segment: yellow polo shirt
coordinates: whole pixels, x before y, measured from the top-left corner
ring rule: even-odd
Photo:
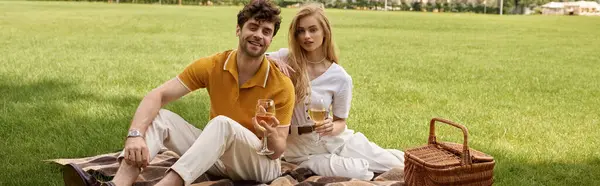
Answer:
[[[207,57],[201,58],[189,65],[177,77],[179,80],[188,90],[192,91],[202,88],[206,88],[210,98],[210,117],[211,119],[219,115],[224,115],[238,122],[251,131],[256,133],[251,120],[254,116],[257,102],[260,99],[274,99],[276,110],[276,117],[280,122],[280,127],[285,127],[289,125],[291,121],[295,100],[294,87],[290,79],[278,70],[275,66],[275,64],[264,58],[261,65],[255,75],[240,87],[238,84],[238,71],[236,59],[236,51],[230,50]]]

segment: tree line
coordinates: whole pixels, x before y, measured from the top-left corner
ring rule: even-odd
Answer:
[[[500,11],[499,4],[500,0],[427,0],[388,0],[386,8],[384,0],[318,0],[316,1],[325,4],[327,8],[370,10],[408,11],[427,12],[464,12],[477,13],[498,14]],[[251,0],[46,0],[49,1],[82,1],[97,2],[120,3],[158,4],[204,5],[217,6],[242,6]],[[503,0],[503,14],[508,14],[512,13],[516,14],[523,13],[526,8],[532,9],[537,12],[541,11],[540,6],[553,0]],[[280,7],[289,7],[307,1],[305,0],[274,0]],[[568,1],[566,0],[554,0],[556,1]]]

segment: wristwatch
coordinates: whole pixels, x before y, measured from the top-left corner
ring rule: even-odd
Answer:
[[[128,131],[128,137],[127,135],[128,139],[130,137],[141,137],[142,135],[142,134],[139,130],[135,129],[132,129]]]

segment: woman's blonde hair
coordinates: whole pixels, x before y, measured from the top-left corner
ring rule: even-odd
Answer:
[[[322,45],[322,49],[327,60],[338,63],[338,57],[336,52],[329,21],[325,15],[323,5],[319,3],[309,3],[302,6],[291,22],[288,35],[289,53],[287,63],[296,71],[291,74],[291,79],[295,87],[296,101],[301,103],[310,90],[308,89],[310,81],[307,72],[307,64],[306,51],[302,48],[297,40],[297,28],[300,19],[310,16],[314,16],[321,26],[324,36]]]

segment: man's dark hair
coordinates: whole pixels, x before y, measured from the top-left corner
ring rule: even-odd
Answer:
[[[279,15],[281,11],[275,4],[268,0],[252,0],[249,4],[245,5],[243,9],[238,13],[237,18],[237,23],[240,28],[243,28],[243,25],[249,20],[253,18],[260,22],[266,21],[267,22],[274,23],[274,27],[273,36],[275,36],[280,28],[281,18]]]

